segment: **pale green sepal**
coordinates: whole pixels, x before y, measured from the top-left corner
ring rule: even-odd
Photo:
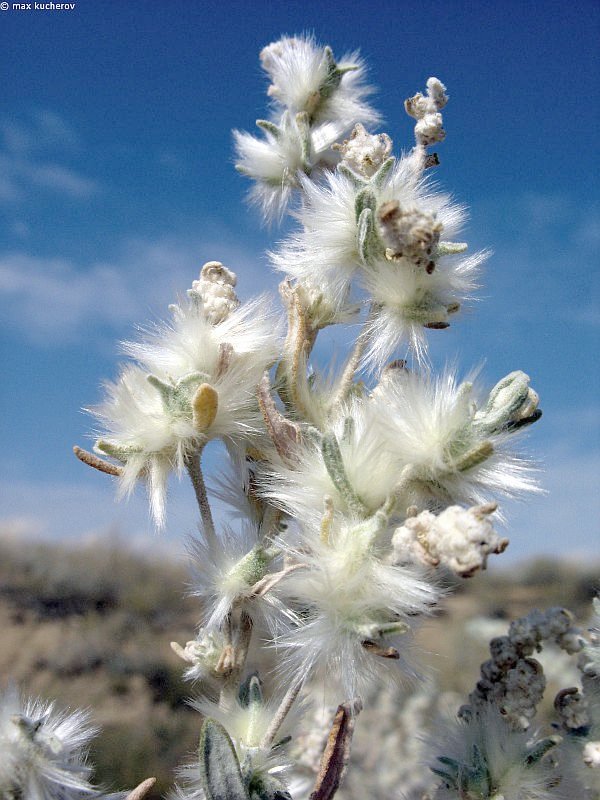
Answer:
[[[344,419],[342,439],[343,442],[350,443],[354,435],[355,427],[355,420],[349,416]]]
[[[435,254],[435,258],[447,255],[458,254],[465,252],[469,248],[467,243],[444,241],[440,241],[437,246]]]
[[[452,775],[440,769],[434,767],[430,767],[430,771],[432,772],[440,778],[441,778],[447,788],[457,790],[458,786],[457,779]]]
[[[363,178],[353,171],[349,166],[344,163],[340,163],[337,168],[338,173],[349,179],[352,183],[354,188],[358,190],[363,188],[367,185],[368,181]]]
[[[129,447],[117,445],[108,441],[103,439],[99,439],[95,443],[94,449],[99,451],[108,456],[114,458],[122,463],[126,463],[131,456],[142,452],[142,448]]]
[[[357,626],[356,630],[362,637],[370,639],[380,639],[389,636],[396,636],[403,635],[410,630],[410,626],[406,623],[401,621],[378,623],[374,622],[370,623],[364,623]]]
[[[494,452],[493,444],[489,441],[485,440],[477,445],[455,460],[453,466],[457,471],[462,472],[469,470],[482,463],[492,456]]]
[[[173,392],[174,386],[163,381],[153,374],[148,374],[147,379],[148,383],[156,389],[160,394],[165,406],[169,404]]]
[[[482,431],[489,433],[498,432],[509,423],[516,420],[519,412],[528,402],[530,393],[529,384],[530,380],[528,375],[521,371],[514,371],[499,381],[490,392],[485,408],[478,412],[475,418],[475,425]]]
[[[357,231],[357,237],[358,249],[361,260],[365,265],[369,263],[371,246],[373,238],[373,211],[369,208],[365,208],[362,212],[358,220]]]
[[[296,116],[296,123],[301,145],[301,152],[304,171],[308,174],[312,168],[311,157],[311,144],[310,121],[309,116],[307,112],[299,112]]]
[[[319,88],[319,94],[321,99],[328,99],[339,86],[344,73],[358,69],[357,65],[347,65],[339,67],[334,58],[333,53],[330,47],[326,46],[324,49],[324,57],[327,67],[327,75],[323,83]]]
[[[268,120],[260,119],[256,121],[256,125],[262,130],[272,135],[275,139],[279,139],[281,136],[281,129],[274,123]]]
[[[441,756],[436,759],[441,763],[446,766],[450,767],[453,773],[458,774],[459,762],[449,757]]]
[[[384,161],[370,179],[370,185],[378,189],[380,189],[386,181],[387,177],[394,165],[396,160],[394,157],[389,157]]]
[[[485,758],[482,751],[476,743],[472,748],[472,761],[470,766],[464,765],[462,769],[459,768],[458,779],[458,788],[459,792],[472,793],[465,796],[481,797],[485,798],[489,797],[492,789],[489,771]]]
[[[200,775],[207,800],[251,800],[244,783],[240,767],[232,741],[224,727],[216,721],[210,718],[205,720],[201,732],[199,748],[199,761]]]
[[[377,207],[377,198],[368,185],[356,194],[355,203],[355,218],[358,223],[364,209],[369,208],[374,214]]]
[[[169,383],[164,381],[152,374],[147,375],[147,381],[151,385],[159,392],[165,411],[176,416],[192,416],[192,410],[191,403],[193,391],[202,383],[207,381],[208,375],[202,372],[191,372],[182,377],[175,383]]]
[[[264,577],[270,563],[280,552],[277,548],[263,548],[259,545],[255,545],[231,570],[230,575],[235,576],[240,579],[248,586],[252,586]]]
[[[363,502],[355,492],[348,479],[343,462],[341,453],[338,442],[334,434],[327,434],[323,436],[321,447],[321,451],[326,468],[334,485],[344,500],[350,511],[363,519],[369,516],[369,511]]]

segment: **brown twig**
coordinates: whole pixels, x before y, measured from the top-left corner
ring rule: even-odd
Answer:
[[[156,781],[156,777],[152,777],[145,780],[134,789],[127,795],[126,800],[141,800],[147,795],[151,788],[155,785]]]
[[[299,426],[284,417],[279,411],[271,395],[269,376],[266,371],[258,387],[258,400],[269,435],[280,457],[289,465],[294,464],[295,449],[300,440],[300,431]]]
[[[331,800],[337,792],[344,774],[350,755],[351,742],[354,730],[356,716],[362,709],[362,703],[357,699],[356,701],[343,703],[338,707],[323,755],[321,760],[319,773],[313,791],[310,796],[309,800]]]
[[[121,476],[123,472],[122,468],[100,458],[94,454],[87,451],[77,446],[73,446],[73,451],[76,457],[85,464],[101,472],[114,476]]]

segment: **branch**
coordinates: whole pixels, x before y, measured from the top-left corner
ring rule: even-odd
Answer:
[[[126,800],[143,800],[146,796],[150,790],[156,783],[156,777],[152,777],[145,780],[129,793],[125,799]]]
[[[73,451],[76,457],[81,461],[91,467],[101,472],[114,476],[120,476],[124,473],[122,468],[100,458],[94,454],[87,451],[77,446],[73,446]]]
[[[331,800],[337,792],[344,774],[350,755],[351,741],[353,735],[356,715],[363,709],[360,699],[353,702],[346,702],[338,707],[321,761],[319,774],[309,800]]]
[[[216,535],[214,522],[201,467],[201,459],[202,449],[194,454],[186,456],[185,461],[185,465],[191,480],[195,493],[201,516],[204,533],[211,550],[216,543]]]

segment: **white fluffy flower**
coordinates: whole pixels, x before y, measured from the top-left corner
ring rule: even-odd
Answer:
[[[286,799],[287,775],[290,765],[285,746],[286,736],[293,730],[295,713],[289,715],[278,733],[275,745],[264,741],[277,708],[277,699],[264,700],[262,696],[261,683],[257,675],[252,675],[242,684],[237,698],[224,697],[218,704],[207,699],[195,701],[191,704],[207,720],[220,726],[224,736],[229,738],[239,764],[242,781],[248,788],[250,797],[267,797]],[[202,768],[197,759],[192,764],[185,766],[177,772],[186,789],[175,797],[195,799],[204,798]]]
[[[87,746],[97,731],[89,723],[89,714],[83,711],[69,712],[56,712],[53,704],[34,699],[22,700],[14,688],[9,688],[0,697],[0,797],[5,798],[23,798],[29,800],[78,800],[98,794],[89,782],[91,768],[87,763]]]
[[[380,557],[389,527],[388,514],[382,510],[372,517],[362,520],[337,516],[324,520],[319,532],[305,526],[302,539],[303,549],[294,556],[307,567],[292,574],[281,583],[276,591],[298,612],[298,621],[276,644],[283,649],[282,668],[286,675],[315,674],[338,702],[361,693],[384,672],[399,675],[398,665],[406,666],[407,634],[410,630],[412,619],[430,613],[438,598],[438,590],[425,580],[424,571],[414,567],[403,567],[386,564]],[[308,545],[310,554],[304,552]]]
[[[378,114],[364,101],[372,90],[364,84],[364,67],[356,55],[349,56],[347,61],[336,63],[329,47],[318,47],[311,37],[282,38],[263,49],[260,61],[273,81],[268,92],[274,103],[273,119],[256,121],[264,134],[263,139],[238,131],[234,132],[238,170],[256,181],[249,197],[260,205],[266,218],[271,219],[282,214],[294,189],[302,186],[301,175],[316,179],[322,171],[332,168],[341,159],[332,147],[356,122],[373,123],[379,119]]]
[[[537,489],[528,463],[513,454],[511,441],[520,428],[511,426],[510,408],[494,425],[484,426],[477,416],[478,408],[486,408],[471,380],[460,383],[452,372],[448,371],[438,379],[405,370],[393,370],[377,389],[372,400],[375,406],[374,413],[383,429],[392,458],[398,464],[396,475],[405,467],[410,467],[410,476],[403,496],[406,506],[415,505],[418,509],[442,507],[457,503],[468,505],[486,503],[499,494],[512,496]],[[529,379],[524,375],[523,385],[527,387]],[[530,422],[538,418],[532,415]]]
[[[403,340],[421,357],[426,343],[423,328],[447,328],[449,317],[460,309],[461,304],[472,296],[477,284],[478,269],[486,254],[464,257],[465,244],[447,241],[459,233],[465,212],[444,194],[432,192],[421,176],[422,165],[411,156],[402,158],[392,167],[393,158],[385,161],[374,175],[364,178],[349,169],[340,169],[327,176],[324,186],[303,180],[304,202],[297,215],[302,227],[300,231],[293,233],[272,258],[275,267],[300,281],[317,281],[326,285],[331,296],[347,293],[353,278],[371,298],[370,344],[366,357],[367,362],[380,367]]]
[[[271,594],[261,595],[256,585],[270,572],[270,568],[279,555],[279,550],[271,546],[261,544],[258,526],[248,520],[237,529],[226,527],[213,539],[191,539],[189,546],[192,574],[190,594],[201,599],[202,623],[208,631],[219,629],[228,614],[233,611],[243,609],[248,611],[255,622],[265,621],[273,628],[280,607]]]
[[[294,518],[318,528],[322,517],[325,497],[330,497],[336,510],[346,513],[358,510],[365,516],[373,514],[382,506],[393,491],[399,478],[390,448],[382,435],[374,404],[365,398],[356,397],[342,407],[334,418],[328,420],[324,446],[322,438],[305,436],[295,451],[293,465],[279,464],[269,472],[260,476],[260,488],[266,496]]]
[[[262,139],[245,132],[234,131],[234,139],[238,161],[235,168],[256,182],[250,191],[250,200],[258,205],[268,220],[280,217],[288,204],[294,190],[301,186],[301,175],[311,175],[314,179],[320,170],[333,167],[338,159],[332,147],[345,130],[339,123],[327,122],[310,128],[304,115],[293,117],[285,111],[278,124],[259,120],[259,125],[265,134]]]
[[[272,82],[267,92],[276,104],[295,113],[306,112],[315,122],[332,121],[341,123],[346,130],[357,122],[372,124],[379,120],[379,115],[365,101],[374,90],[365,84],[365,67],[356,53],[347,55],[337,64],[330,48],[318,46],[313,37],[300,37],[285,37],[265,47],[260,54],[261,63]]]
[[[364,282],[374,304],[369,323],[369,342],[364,361],[369,366],[380,369],[402,344],[408,347],[422,363],[426,360],[427,348],[426,333],[428,329],[446,329],[464,302],[472,298],[478,285],[477,281],[480,266],[487,257],[487,253],[479,253],[471,256],[448,255],[439,260],[434,270],[430,273],[406,259],[399,261],[379,261],[365,277]]]
[[[294,518],[316,525],[322,516],[324,498],[330,496],[336,509],[345,513],[356,511],[363,516],[375,513],[391,495],[398,495],[398,513],[403,514],[412,504],[419,510],[441,510],[451,504],[478,505],[489,502],[499,495],[513,495],[537,490],[530,465],[514,454],[512,444],[524,424],[537,418],[537,411],[523,420],[515,421],[513,406],[518,405],[518,397],[496,415],[487,411],[490,401],[479,402],[479,393],[470,382],[460,383],[450,371],[438,379],[401,369],[389,369],[371,397],[354,397],[328,420],[324,437],[306,435],[294,451],[294,464],[278,464],[271,473],[261,477],[262,492]],[[522,373],[518,373],[521,396],[527,394],[529,378]]]
[[[325,183],[320,185],[305,179],[302,183],[304,200],[301,209],[296,213],[303,229],[291,234],[276,253],[271,255],[272,262],[277,269],[300,281],[309,280],[322,284],[326,282],[330,295],[346,291],[350,280],[360,266],[358,250],[355,206],[356,186],[345,174],[335,172],[327,175]]]
[[[279,355],[278,323],[264,297],[238,307],[228,291],[206,286],[206,280],[195,283],[187,302],[172,307],[173,323],[153,330],[144,342],[125,344],[126,351],[137,360],[137,365],[125,368],[116,383],[107,383],[107,400],[92,410],[104,427],[95,449],[114,458],[122,463],[120,486],[121,493],[131,492],[138,478],[146,478],[153,517],[159,526],[163,524],[167,477],[173,471],[182,472],[188,458],[197,453],[209,439],[221,438],[232,448],[263,431],[262,417],[256,399],[256,387],[263,373]],[[227,270],[230,287],[235,276]]]
[[[195,639],[187,642],[184,647],[175,642],[171,642],[171,648],[182,660],[189,664],[184,673],[184,678],[193,681],[210,681],[214,680],[218,672],[222,655],[227,643],[223,633],[217,630],[206,630],[201,627]]]

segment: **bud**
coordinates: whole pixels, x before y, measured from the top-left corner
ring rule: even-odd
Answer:
[[[504,430],[521,426],[538,419],[541,413],[538,409],[539,397],[535,391],[529,387],[530,377],[521,371],[515,371],[508,375],[496,384],[489,394],[486,406],[475,414],[474,421],[475,427],[484,434],[498,433]]]
[[[334,149],[339,150],[342,155],[342,163],[359,175],[366,178],[372,177],[379,168],[390,156],[392,149],[392,139],[386,134],[370,135],[361,123],[357,123],[348,139],[344,141],[342,145],[334,145]]]
[[[204,263],[200,273],[200,278],[192,283],[192,287],[187,294],[193,299],[201,303],[205,316],[211,324],[217,325],[224,321],[240,304],[234,289],[238,280],[235,274],[221,263],[216,261]]]
[[[433,566],[443,564],[462,577],[471,577],[477,570],[486,568],[488,555],[502,553],[508,545],[508,540],[498,536],[488,518],[497,509],[496,504],[492,503],[465,509],[459,506],[450,506],[437,516],[428,511],[407,519],[402,526],[396,529],[392,541],[395,560],[400,563],[412,557]]]
[[[386,246],[386,259],[393,261],[405,258],[418,267],[423,267],[429,275],[435,268],[435,255],[443,228],[442,224],[436,220],[435,216],[417,208],[402,208],[397,200],[385,202],[378,210],[379,232]]]

